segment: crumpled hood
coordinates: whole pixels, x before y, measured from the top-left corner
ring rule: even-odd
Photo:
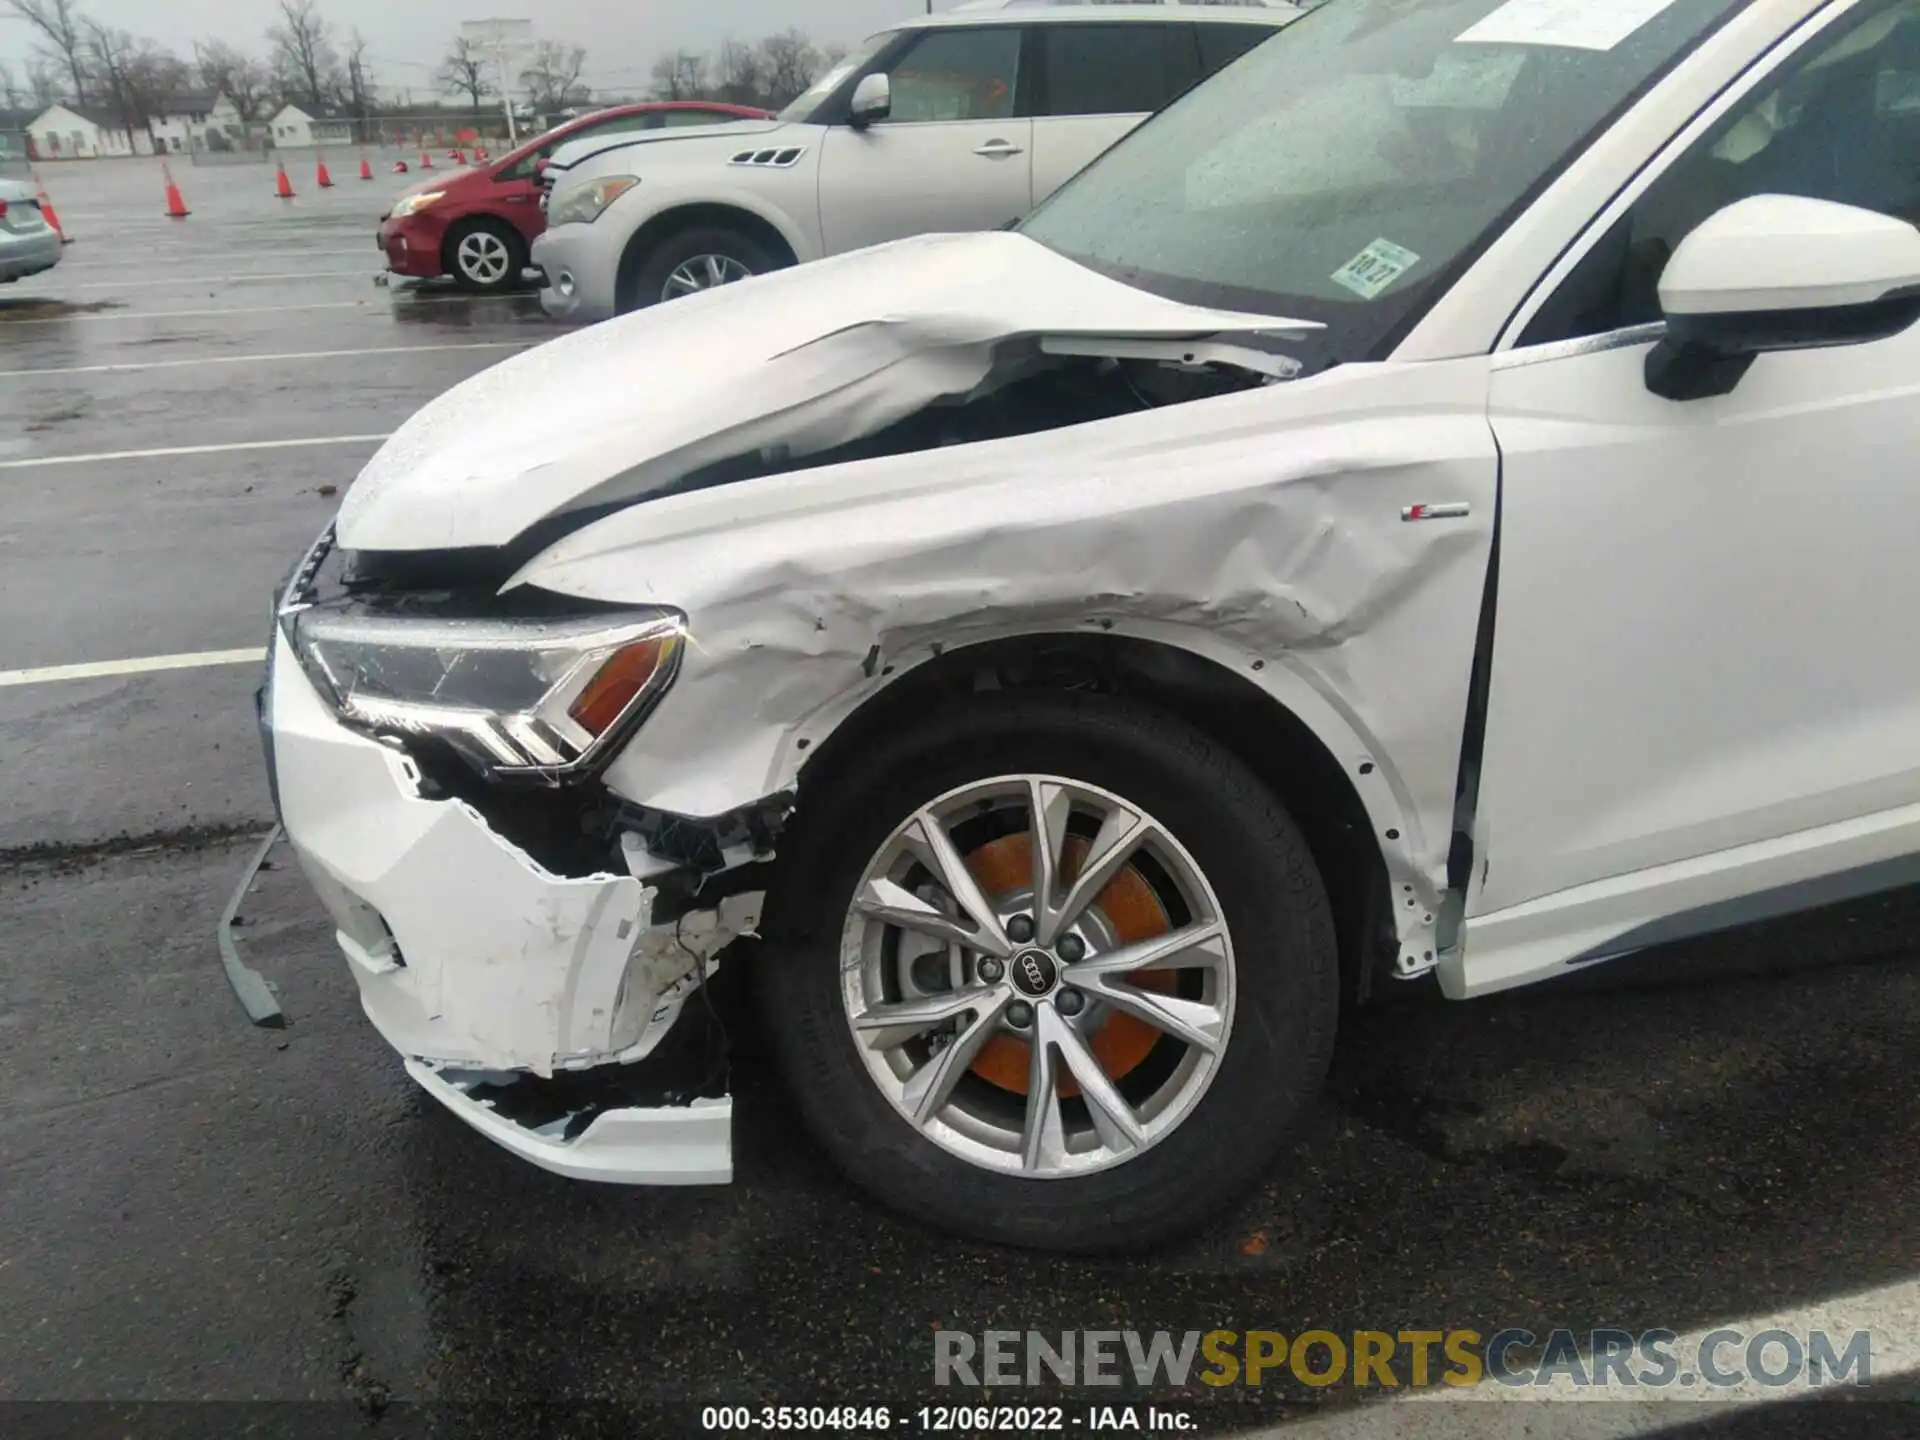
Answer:
[[[422,408],[375,454],[347,493],[337,525],[340,542],[352,549],[415,550],[503,545],[556,512],[641,498],[712,462],[765,449],[805,456],[871,434],[943,397],[966,395],[987,379],[1002,342],[1024,338],[1079,347],[1102,340],[1186,340],[1245,333],[1300,334],[1312,324],[1182,305],[1101,276],[1014,232],[916,237],[684,298],[557,339],[474,376]]]

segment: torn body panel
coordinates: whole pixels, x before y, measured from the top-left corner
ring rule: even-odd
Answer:
[[[703,1183],[727,1167],[725,1096],[703,1095],[698,1126],[683,1116],[599,1113],[585,1134],[512,1135],[500,1128],[514,1124],[446,1077],[455,1072],[520,1072],[540,1077],[593,1067],[630,1065],[653,1055],[713,969],[723,946],[758,925],[759,894],[734,893],[712,907],[656,918],[665,878],[636,849],[628,874],[555,875],[507,840],[467,801],[423,797],[418,768],[402,751],[344,727],[314,689],[283,637],[278,637],[269,708],[283,822],[297,857],[327,910],[370,1019],[428,1089],[482,1131],[560,1173],[667,1183]],[[691,1150],[622,1177],[654,1121]],[[582,1150],[610,1146],[595,1159]]]
[[[1056,431],[792,472],[658,499],[606,517],[557,542],[520,572],[517,582],[584,599],[670,602],[688,616],[688,654],[672,691],[605,772],[605,784],[629,800],[682,815],[715,815],[792,786],[809,751],[884,687],[948,648],[1009,636],[1099,629],[1187,649],[1248,678],[1308,725],[1354,780],[1394,883],[1401,969],[1433,964],[1480,602],[1492,532],[1498,461],[1485,415],[1486,361],[1482,358],[1412,367],[1349,367],[1306,379]],[[1434,521],[1405,523],[1405,510],[1447,505]]]

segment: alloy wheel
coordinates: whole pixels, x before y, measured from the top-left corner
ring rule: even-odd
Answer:
[[[485,230],[476,230],[459,239],[456,251],[456,262],[462,275],[476,286],[491,286],[499,284],[506,278],[511,262],[511,254],[507,245],[497,235]]]
[[[668,275],[661,291],[661,300],[668,300],[749,278],[754,273],[744,263],[728,255],[708,253],[691,257],[675,267]]]
[[[984,1168],[1041,1180],[1089,1174],[1133,1159],[1170,1133],[1192,1112],[1218,1069],[1230,1039],[1235,995],[1234,951],[1218,898],[1190,854],[1161,823],[1117,794],[1059,776],[1024,774],[981,780],[941,796],[896,826],[865,868],[842,931],[840,989],[845,1015],[868,1075],[900,1114],[941,1148]]]

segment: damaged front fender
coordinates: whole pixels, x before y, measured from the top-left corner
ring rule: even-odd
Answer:
[[[1484,357],[1416,366],[1350,366],[1315,377],[1060,430],[780,474],[630,507],[557,542],[522,571],[517,582],[594,600],[671,602],[688,616],[688,655],[672,692],[605,773],[608,787],[636,803],[686,815],[717,815],[792,786],[808,752],[882,688],[951,647],[1007,636],[1098,628],[1184,648],[1239,672],[1305,723],[1353,779],[1396,890],[1402,968],[1430,966],[1449,850],[1476,632],[1496,509],[1497,455],[1485,412],[1486,363]]]

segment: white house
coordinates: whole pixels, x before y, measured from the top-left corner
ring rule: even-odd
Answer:
[[[129,130],[119,117],[94,107],[54,104],[32,121],[28,133],[37,157],[47,160],[64,159],[84,159],[153,154],[153,138],[143,129]]]
[[[217,94],[184,94],[168,97],[149,121],[149,129],[157,149],[164,153],[237,147],[243,142],[246,126],[240,112],[225,95]]]
[[[317,146],[350,144],[352,137],[352,120],[346,117],[315,116],[296,105],[290,103],[283,106],[274,116],[271,122],[272,142],[276,148],[311,148]]]

